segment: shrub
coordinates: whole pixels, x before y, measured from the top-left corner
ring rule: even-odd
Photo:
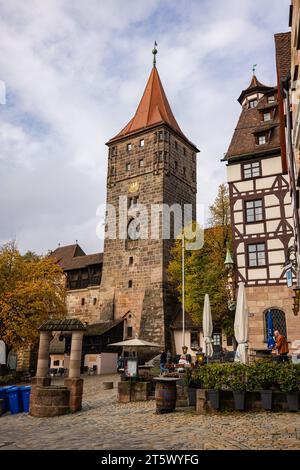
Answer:
[[[246,389],[246,371],[248,366],[245,365],[240,363],[235,363],[231,364],[226,364],[225,367],[225,383],[226,387],[233,391],[245,391]]]
[[[276,385],[277,381],[278,371],[278,364],[267,360],[259,360],[247,366],[246,377],[247,386],[247,390],[267,390]]]
[[[281,391],[286,393],[298,391],[300,390],[300,370],[299,365],[284,363],[279,366],[278,372],[278,382],[280,386]]]

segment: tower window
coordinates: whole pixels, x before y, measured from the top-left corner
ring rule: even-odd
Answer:
[[[178,162],[176,161],[174,161],[174,169],[177,170],[178,168]]]
[[[130,171],[131,167],[131,164],[130,163],[126,163],[126,168],[125,166],[126,170],[126,171]]]
[[[255,108],[257,106],[258,102],[258,100],[256,99],[252,99],[254,100],[250,100],[249,103],[249,108]]]
[[[186,156],[186,149],[187,148],[183,147],[183,155]]]
[[[127,145],[127,150],[129,153],[132,149],[132,145],[133,144],[129,143]]]
[[[138,202],[138,198],[139,197],[136,196],[128,198],[128,206],[129,210],[131,208],[135,208],[137,206]]]
[[[195,183],[196,179],[196,175],[194,170],[192,173],[192,179]]]
[[[248,250],[248,263],[249,267],[253,267],[264,266],[266,265],[266,260],[265,243],[260,243],[258,244],[249,244],[247,248]]]
[[[139,166],[140,168],[144,166],[144,161],[145,160],[141,159],[139,161]]]
[[[115,146],[114,145],[111,149],[111,154],[112,156],[116,155],[117,151],[117,147]]]
[[[267,143],[266,139],[266,135],[264,134],[260,135],[258,137],[258,143],[259,145],[263,145]]]
[[[176,141],[175,140],[174,144],[176,151],[178,148],[178,142]]]
[[[250,201],[246,201],[246,222],[249,223],[254,222],[258,222],[263,220],[263,215],[262,200],[260,199],[261,200]]]
[[[271,112],[266,112],[263,114],[263,118],[264,122],[270,121],[272,119]]]
[[[114,176],[115,174],[115,168],[113,165],[111,168],[111,175]]]
[[[133,284],[133,282],[134,281],[130,280],[128,282],[128,288],[132,288]]]
[[[133,256],[130,256],[129,259],[128,265],[129,263],[129,265],[133,265]]]
[[[186,167],[183,167],[183,175],[186,176]]]
[[[82,298],[81,301],[81,306],[84,306],[85,304],[85,298]]]
[[[95,306],[97,302],[97,298],[93,298],[93,305]]]
[[[261,176],[260,175],[260,166],[259,162],[255,162],[251,163],[245,164],[243,166],[244,179],[248,179]]]
[[[143,139],[141,139],[139,143],[140,148],[141,147],[144,147],[145,143],[145,140]]]
[[[162,141],[164,138],[164,132],[163,131],[159,131],[158,134],[158,140]]]

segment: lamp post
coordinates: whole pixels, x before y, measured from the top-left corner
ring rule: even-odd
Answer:
[[[227,247],[226,257],[225,260],[224,264],[227,271],[227,277],[228,281],[227,288],[229,294],[228,307],[230,311],[234,311],[236,305],[234,287],[235,289],[234,280],[234,263],[229,247]]]

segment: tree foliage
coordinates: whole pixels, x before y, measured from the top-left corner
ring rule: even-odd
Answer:
[[[229,336],[233,333],[233,317],[228,308],[228,302],[229,298],[226,286],[228,281],[227,273],[224,263],[226,255],[227,246],[230,247],[231,237],[229,201],[227,185],[221,185],[218,190],[218,194],[214,203],[210,208],[210,213],[209,226],[204,233],[204,244],[201,249],[193,251],[185,251],[185,307],[187,311],[197,323],[202,323],[203,308],[205,293],[209,294],[213,318],[214,322],[218,322]],[[169,279],[176,287],[180,301],[182,298],[182,247],[181,240],[177,240],[172,250],[172,259],[169,265],[168,271]]]
[[[66,315],[65,296],[65,284],[62,270],[50,257],[41,257],[30,251],[22,256],[14,243],[9,243],[0,248],[0,337],[7,344],[15,349],[36,344],[38,340],[38,333],[37,328],[45,321],[50,318],[62,318]]]

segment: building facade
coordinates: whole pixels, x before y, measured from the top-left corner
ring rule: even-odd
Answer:
[[[175,235],[168,208],[176,204],[180,205],[189,204],[192,208],[190,220],[196,216],[196,160],[197,148],[183,134],[173,114],[165,94],[156,66],[154,65],[135,115],[122,131],[108,142],[107,211],[102,278],[99,297],[100,301],[98,321],[117,321],[123,317],[125,321],[125,330],[130,329],[130,334],[171,348],[171,335],[169,327],[176,310],[176,299],[168,283],[167,270],[170,258],[170,251]],[[111,236],[111,216],[108,207],[112,208],[116,222],[116,237]],[[164,239],[163,234],[169,224],[170,219],[170,237]],[[125,203],[125,211],[120,207],[120,195]],[[159,216],[153,214],[153,207],[160,212]],[[158,232],[153,237],[153,229]]]
[[[236,270],[236,282],[245,282],[249,309],[249,348],[258,350],[266,348],[266,315],[270,309],[273,316],[274,327],[286,335],[290,344],[295,340],[300,338],[300,325],[293,312],[293,290],[287,286],[284,267],[290,247],[294,245],[293,215],[287,170],[282,149],[282,140],[278,88],[262,85],[254,75],[248,88],[241,93],[239,99],[242,109],[241,114],[226,156],[233,234],[233,247]]]

